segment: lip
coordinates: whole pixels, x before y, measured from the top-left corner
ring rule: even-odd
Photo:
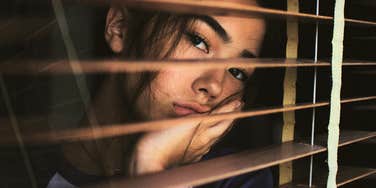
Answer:
[[[174,112],[179,116],[183,116],[192,114],[196,114],[208,112],[210,109],[210,107],[198,104],[199,103],[189,102],[174,102],[173,105]]]

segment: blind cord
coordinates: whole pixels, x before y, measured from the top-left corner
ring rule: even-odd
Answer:
[[[319,33],[318,28],[318,24],[316,21],[315,36],[314,63],[316,64],[318,61],[318,39]],[[313,108],[312,115],[311,134],[311,145],[314,145],[315,127],[316,112],[316,108]],[[317,67],[314,67],[314,71],[313,96],[313,104],[317,103],[316,102],[317,82]],[[313,169],[313,155],[311,155],[310,160],[309,182],[309,187],[312,187]],[[319,10],[320,0],[316,0],[316,14],[318,17],[319,13]]]
[[[334,19],[334,23],[332,45],[332,86],[330,104],[330,115],[328,127],[328,141],[327,145],[328,151],[328,161],[329,173],[327,181],[327,188],[336,188],[336,177],[338,169],[337,157],[338,155],[339,129],[341,106],[340,99],[341,101],[341,86],[343,51],[344,28],[345,26],[344,12],[345,6],[345,0],[336,0],[335,4]]]

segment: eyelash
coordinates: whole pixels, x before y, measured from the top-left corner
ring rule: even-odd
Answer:
[[[228,70],[233,77],[243,82],[246,82],[248,79],[248,77],[245,70],[237,68],[229,68]],[[240,79],[239,76],[235,74],[240,73]]]
[[[188,38],[188,39],[192,44],[194,46],[198,49],[208,54],[210,51],[210,45],[208,41],[205,37],[200,34],[196,32],[187,32],[185,33]],[[198,45],[201,43],[203,43],[205,45],[205,49],[203,49],[197,46]],[[195,43],[200,42],[197,44]],[[196,41],[197,40],[199,41]]]
[[[207,43],[207,39],[200,34],[196,32],[187,32],[184,34],[186,34],[190,42],[198,49],[206,53],[209,53],[210,51],[210,46],[208,42]],[[243,69],[233,68],[229,68],[228,70],[232,76],[236,79],[240,80],[240,81],[244,82],[248,80],[248,77],[245,70]],[[197,42],[200,44],[201,42],[205,45],[205,49],[202,49],[196,46],[198,45]],[[197,40],[199,41],[195,41],[196,40]],[[239,77],[240,75],[240,79]]]

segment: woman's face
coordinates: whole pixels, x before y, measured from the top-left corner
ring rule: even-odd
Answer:
[[[229,66],[227,69],[204,69],[186,70],[179,68],[167,68],[159,71],[156,77],[150,84],[150,88],[144,90],[136,100],[136,107],[138,112],[146,119],[160,119],[183,116],[208,112],[225,99],[237,93],[241,93],[247,78],[252,75],[254,69],[244,69]],[[195,21],[192,27],[183,36],[170,58],[175,59],[185,59],[226,58],[252,58],[257,56],[259,52],[265,31],[265,24],[263,19],[257,18],[245,18],[226,16],[202,16]],[[227,0],[225,1],[238,2],[248,4],[256,4],[251,0]],[[237,100],[241,100],[241,95],[238,95]]]

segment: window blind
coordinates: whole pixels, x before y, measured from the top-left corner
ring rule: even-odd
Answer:
[[[9,57],[7,53],[2,59],[6,59],[0,65],[0,72],[2,77],[9,78],[20,76],[26,76],[43,79],[49,76],[104,74],[151,71],[156,71],[169,67],[180,67],[185,69],[210,68],[223,68],[232,66],[262,69],[278,69],[290,67],[295,67],[301,69],[316,69],[319,73],[332,65],[326,60],[315,61],[307,58],[294,60],[278,58],[245,59],[175,60],[126,60],[122,61],[114,60],[71,60],[48,60],[41,58],[17,58],[22,55],[22,51],[14,50],[16,55]],[[196,186],[265,168],[319,154],[327,152],[326,144],[327,134],[323,135],[312,135],[316,141],[311,146],[307,140],[297,140],[229,155],[210,160],[187,165],[144,176],[128,178],[117,178],[101,183],[91,185],[87,187],[121,187],[125,186],[134,187],[147,187],[151,185],[155,187],[182,186]],[[1,124],[13,129],[3,128],[0,141],[0,145],[7,146],[40,145],[47,145],[65,142],[73,142],[79,140],[93,140],[166,129],[174,126],[178,123],[201,120],[219,120],[245,118],[288,112],[326,107],[330,105],[330,101],[305,102],[282,106],[271,106],[233,113],[209,115],[202,117],[188,117],[102,126],[96,126],[88,128],[76,128],[54,131],[46,130],[37,126],[27,126],[20,131],[18,125],[23,119],[15,115],[9,95],[8,88],[13,86],[8,85],[5,78],[1,83],[4,106],[3,110],[9,116],[2,119]],[[209,1],[150,0],[117,0],[110,3],[118,3],[130,7],[150,10],[171,11],[175,13],[200,13],[219,15],[233,15],[241,17],[263,17],[270,20],[289,21],[293,20],[303,24],[317,24],[326,27],[332,27],[334,17],[307,13],[292,12],[239,4],[214,1]],[[50,18],[31,19],[22,17],[8,20],[0,25],[6,32],[2,33],[0,39],[6,44],[24,44],[29,40],[37,38],[45,32],[51,32],[52,26],[60,23],[51,13]],[[341,186],[355,180],[373,174],[376,170],[371,168],[347,167],[339,168],[337,180],[337,186]],[[339,147],[374,138],[376,134],[374,130],[368,131],[345,130],[340,133]],[[364,57],[369,60],[345,59],[342,66],[351,70],[363,68],[368,71],[373,69],[376,64],[373,57]],[[353,30],[360,28],[372,31],[376,27],[375,17],[368,20],[345,18],[345,24]],[[372,89],[369,91],[374,95],[342,98],[340,102],[344,105],[363,102],[372,104],[376,97]],[[92,8],[107,6],[109,2],[100,0],[92,1],[74,1],[67,0],[60,2],[77,4]],[[33,187],[37,187],[33,173],[34,173],[26,149],[22,149],[23,158],[28,170]],[[308,182],[300,182],[294,181],[282,186],[298,187],[304,185],[308,185]],[[328,176],[315,168],[313,174],[322,174],[324,179]],[[21,32],[22,28],[31,24],[28,31]],[[313,182],[313,185],[324,186],[320,177],[321,182]],[[80,71],[72,71],[72,67],[78,67]],[[52,6],[47,0],[43,6]],[[374,80],[374,71],[369,74]],[[364,0],[356,3],[368,4]],[[15,140],[14,135],[8,132],[13,132],[17,135]],[[40,117],[32,117],[36,120]],[[310,168],[306,166],[302,168]]]

